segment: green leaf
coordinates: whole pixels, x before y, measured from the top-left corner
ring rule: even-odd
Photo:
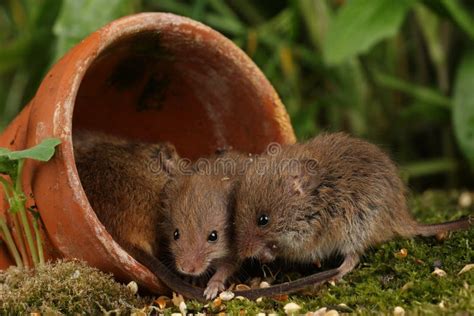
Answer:
[[[376,82],[382,86],[388,88],[403,92],[404,93],[423,103],[443,108],[450,109],[452,105],[450,99],[437,90],[432,88],[419,85],[413,82],[404,81],[404,80],[393,76],[376,71],[375,70],[373,74]]]
[[[327,63],[334,65],[339,64],[345,60],[356,55],[367,51],[380,40],[395,35],[399,28],[406,14],[416,0],[352,0],[347,2],[339,11],[331,23],[323,45],[323,54]]]
[[[15,176],[17,171],[17,163],[16,161],[12,161],[5,157],[0,157],[0,174],[3,174]]]
[[[474,39],[474,21],[471,15],[469,14],[469,10],[462,5],[458,0],[441,0],[441,2],[452,17],[454,21],[458,24],[458,26],[466,32],[471,39]]]
[[[3,161],[8,163],[8,161],[24,159],[28,158],[41,161],[48,161],[54,154],[56,146],[62,142],[58,139],[54,138],[49,138],[44,140],[39,144],[31,148],[25,150],[17,151],[11,151],[4,148],[0,148],[0,167]]]
[[[59,16],[54,26],[54,33],[57,37],[56,54],[56,60],[60,57],[81,40],[91,33],[108,23],[120,17],[134,12],[135,1],[125,0],[64,0]]]
[[[453,123],[456,137],[462,151],[473,167],[474,165],[474,90],[473,86],[474,70],[474,51],[470,50],[463,58],[458,70],[455,82],[454,91],[454,96]]]

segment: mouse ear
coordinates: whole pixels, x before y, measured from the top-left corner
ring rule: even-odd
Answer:
[[[175,148],[172,144],[168,143],[161,144],[155,145],[151,153],[151,160],[150,167],[153,172],[164,172],[171,176],[177,175],[180,169],[181,165],[180,166],[181,160]]]
[[[292,194],[295,194],[300,196],[304,194],[310,194],[316,190],[319,186],[321,182],[321,169],[317,161],[313,159],[299,159],[288,172],[289,176],[289,183],[287,183],[289,189]]]

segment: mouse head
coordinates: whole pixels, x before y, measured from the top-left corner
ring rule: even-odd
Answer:
[[[270,168],[262,168],[262,164],[253,164],[244,175],[235,190],[235,218],[234,222],[238,253],[241,259],[250,258],[255,258],[265,262],[272,261],[282,251],[288,247],[292,247],[294,242],[302,241],[309,232],[309,225],[306,216],[311,210],[313,197],[312,192],[317,185],[317,177],[303,168],[307,161],[298,161],[299,166],[295,169],[282,167],[279,160],[272,159]]]
[[[214,261],[226,257],[229,253],[229,229],[231,218],[230,208],[231,204],[230,196],[232,184],[228,178],[199,174],[183,175],[174,179],[165,189],[166,198],[163,206],[165,213],[165,221],[163,233],[167,234],[166,238],[169,242],[169,248],[175,260],[176,269],[180,272],[187,275],[198,276],[206,273]]]

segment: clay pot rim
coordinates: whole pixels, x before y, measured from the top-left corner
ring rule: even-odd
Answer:
[[[281,129],[283,140],[290,143],[295,141],[294,134],[286,111],[277,94],[264,75],[247,55],[223,35],[199,22],[183,17],[168,13],[141,13],[135,15],[127,16],[112,22],[86,38],[82,46],[83,51],[77,52],[73,50],[79,57],[75,67],[75,71],[72,78],[61,78],[58,86],[70,86],[69,90],[65,92],[64,101],[57,101],[63,103],[62,110],[54,112],[53,125],[53,135],[62,139],[63,141],[58,150],[63,157],[71,157],[72,159],[62,159],[58,160],[67,171],[65,175],[67,183],[73,190],[75,203],[80,204],[85,224],[94,227],[96,236],[91,237],[98,240],[103,248],[116,260],[122,264],[123,269],[141,277],[144,280],[157,279],[150,271],[140,264],[117,243],[107,231],[93,210],[82,187],[75,163],[73,151],[72,134],[73,114],[76,98],[83,79],[87,71],[94,61],[98,59],[104,51],[112,45],[132,36],[148,31],[155,31],[167,27],[173,27],[172,31],[188,37],[192,40],[196,40],[191,29],[209,34],[209,38],[213,41],[215,49],[224,51],[232,57],[242,67],[248,78],[256,84],[265,86],[264,90],[275,102],[274,117]],[[65,81],[73,82],[69,85],[61,85]],[[99,37],[98,44],[93,43],[97,36]],[[186,25],[188,29],[182,30],[181,25]],[[162,283],[154,281],[155,285]]]

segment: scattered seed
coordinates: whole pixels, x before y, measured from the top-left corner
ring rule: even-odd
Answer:
[[[474,264],[468,264],[466,265],[462,268],[458,274],[459,275],[469,271],[473,269],[474,269]]]
[[[134,281],[132,281],[127,284],[127,288],[129,289],[132,294],[136,294],[138,291],[138,286],[136,282]]]
[[[325,316],[338,316],[339,314],[339,312],[335,310],[329,310],[331,311],[327,311],[324,315]]]
[[[326,314],[327,308],[328,307],[323,307],[317,310],[313,313],[313,316],[324,316]]]
[[[266,281],[262,281],[259,286],[261,288],[266,288],[270,287],[270,284],[267,282]]]
[[[214,300],[212,304],[213,307],[216,308],[220,306],[221,306],[222,302],[222,299],[219,297],[218,297],[215,299]]]
[[[408,253],[408,250],[405,248],[400,249],[396,254],[395,252],[395,257],[401,259],[407,257]]]
[[[438,240],[436,241],[441,241],[446,240],[449,234],[449,232],[441,232],[443,233],[436,234],[435,237]]]
[[[181,302],[184,302],[184,299],[182,295],[181,294],[177,294],[173,292],[173,295],[172,302],[174,306],[179,307]]]
[[[403,316],[405,315],[405,311],[402,307],[398,306],[394,308],[393,315],[396,316]]]
[[[286,314],[288,315],[292,315],[299,311],[302,308],[297,304],[292,302],[287,304],[286,304],[283,308]]]
[[[72,279],[76,279],[80,276],[80,272],[79,270],[75,270],[75,271],[71,277]]]
[[[473,202],[473,200],[472,196],[470,192],[465,191],[460,194],[458,201],[459,206],[463,208],[467,208],[471,206]]]
[[[419,264],[423,264],[422,265],[426,263],[422,260],[420,259],[415,259],[415,263]]]
[[[288,301],[289,296],[286,294],[281,294],[283,295],[279,295],[273,296],[273,298],[274,300],[283,302]]]
[[[251,289],[248,285],[244,284],[240,284],[236,285],[235,289],[238,291],[250,290]]]
[[[258,316],[266,316],[266,314],[261,312],[256,315]]]
[[[158,305],[159,309],[163,310],[167,305],[169,301],[170,303],[170,298],[169,298],[165,296],[160,296],[153,302]]]
[[[441,301],[438,305],[441,309],[445,309],[445,306],[444,301]]]
[[[241,296],[236,296],[235,299],[243,301],[248,299],[244,298],[246,297]]]
[[[228,301],[232,300],[235,296],[235,294],[233,292],[229,291],[224,291],[220,293],[219,297],[224,301]]]
[[[440,277],[444,277],[448,274],[443,270],[441,269],[436,267],[432,273],[432,274],[437,276]]]
[[[402,286],[401,291],[406,291],[413,287],[414,286],[414,282],[410,281],[406,283]]]
[[[179,309],[182,315],[185,316],[186,316],[187,308],[187,306],[185,302],[183,301],[181,301],[179,305]]]
[[[263,302],[263,298],[261,297],[260,297],[256,299],[256,302],[259,303]]]

